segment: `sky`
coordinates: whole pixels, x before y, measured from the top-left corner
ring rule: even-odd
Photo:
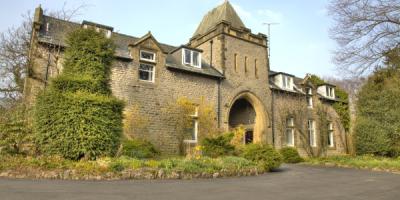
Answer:
[[[271,57],[271,70],[286,72],[303,78],[307,72],[324,77],[337,75],[335,66],[332,62],[332,52],[335,48],[335,42],[329,38],[329,29],[333,23],[327,14],[327,8],[328,0],[230,0],[246,27],[256,34],[260,32],[268,35],[268,27],[263,23],[279,23],[270,27]],[[87,5],[74,20],[78,22],[86,20],[114,27],[114,31],[138,37],[144,36],[150,30],[155,37],[160,42],[176,46],[187,43],[205,14],[213,8],[223,3],[223,0],[114,0],[8,0],[3,0],[0,9],[0,33],[13,26],[20,26],[22,19],[22,15],[30,10],[33,15],[33,9],[40,4],[44,10],[60,10],[65,3],[67,8],[73,8],[83,4]]]

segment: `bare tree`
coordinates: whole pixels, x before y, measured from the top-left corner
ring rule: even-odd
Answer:
[[[335,23],[330,32],[331,36],[337,43],[339,47],[335,53],[334,61],[338,64],[339,71],[352,75],[364,75],[379,67],[383,66],[384,58],[384,54],[390,50],[399,47],[400,43],[400,0],[332,0],[328,7],[329,13],[333,18]]]
[[[28,61],[28,56],[32,26],[32,16],[30,11],[28,11],[23,15],[23,22],[17,27],[12,27],[0,34],[0,98],[6,98],[12,100],[16,100],[20,98],[23,92],[24,80],[26,72],[26,68]],[[81,10],[85,9],[88,5],[83,4],[73,8],[68,8],[65,2],[62,8],[56,11],[44,11],[50,16],[65,20],[70,20],[79,15]]]

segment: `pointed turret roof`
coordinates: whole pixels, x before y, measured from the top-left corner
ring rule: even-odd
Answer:
[[[193,35],[194,36],[201,34],[200,35],[205,33],[216,26],[216,25],[222,21],[225,21],[230,23],[232,27],[239,28],[245,27],[245,26],[240,18],[232,6],[229,2],[230,1],[226,1],[221,5],[220,5],[207,13],[203,18],[200,24],[197,29]]]

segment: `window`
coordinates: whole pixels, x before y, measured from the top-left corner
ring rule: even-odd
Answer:
[[[294,89],[292,87],[292,80],[291,80],[292,78],[290,76],[282,75],[282,82],[283,88],[290,89],[290,90]]]
[[[308,95],[312,95],[312,88],[306,88],[306,94]]]
[[[191,51],[187,49],[184,49],[184,64],[191,64]]]
[[[143,81],[154,82],[154,66],[152,65],[140,63],[139,68],[139,79]]]
[[[245,74],[246,72],[247,74],[247,56],[245,56],[244,63]]]
[[[334,134],[333,127],[333,123],[329,123],[328,126],[328,146],[330,147],[334,147]]]
[[[294,146],[294,119],[295,118],[291,117],[287,119],[286,124],[286,142],[287,146]]]
[[[201,68],[201,56],[200,52],[187,49],[183,49],[182,58],[182,63],[188,65],[198,68]]]
[[[192,120],[192,125],[193,125],[191,129],[190,130],[190,139],[186,140],[185,141],[185,142],[190,143],[197,143],[198,139],[198,128],[199,124],[198,119],[198,108],[196,105],[195,110],[193,115],[191,115],[193,122]]]
[[[312,108],[313,107],[313,103],[312,96],[308,96],[306,97],[307,103],[308,108]]]
[[[254,62],[255,70],[255,78],[258,78],[258,73],[257,64],[257,60],[256,58]]]
[[[200,53],[195,51],[192,51],[192,62],[193,66],[199,67],[200,66],[200,62],[199,57],[200,59]]]
[[[237,71],[237,55],[235,52],[234,57],[234,69],[236,73]]]
[[[107,38],[110,38],[112,33],[112,31],[111,30],[107,30],[106,35]]]
[[[155,53],[147,51],[141,50],[140,51],[140,60],[152,62],[155,62]]]
[[[309,143],[311,147],[315,147],[317,146],[316,141],[315,124],[316,123],[312,120],[308,120],[307,126],[309,135]]]
[[[334,93],[334,88],[332,87],[326,86],[326,93],[327,97],[335,98]]]

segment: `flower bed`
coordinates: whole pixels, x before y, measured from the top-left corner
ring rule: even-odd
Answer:
[[[181,179],[204,178],[212,178],[236,176],[248,176],[257,175],[265,172],[265,169],[256,163],[243,158],[230,156],[226,157],[216,158],[200,157],[202,158],[172,158],[156,160],[142,160],[124,157],[116,158],[104,158],[93,161],[72,161],[56,157],[32,157],[16,156],[0,155],[0,177],[19,178],[52,179],[79,180],[109,180],[132,179]]]

